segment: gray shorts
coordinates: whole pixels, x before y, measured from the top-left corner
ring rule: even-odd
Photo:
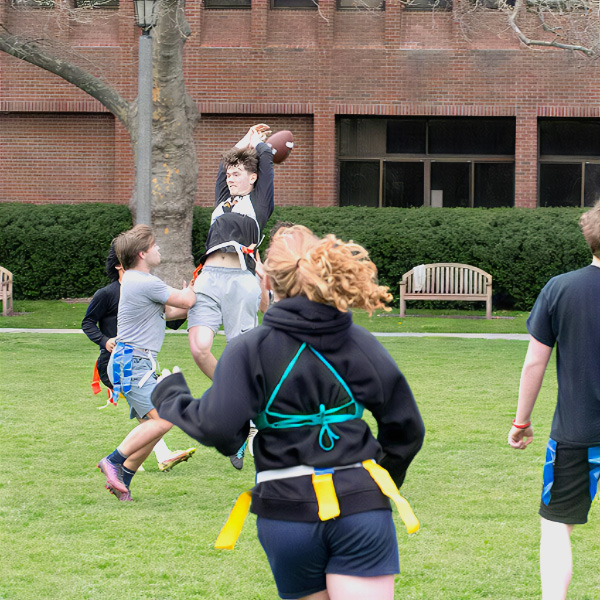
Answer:
[[[257,277],[249,271],[240,269],[205,266],[200,273],[194,285],[197,299],[195,305],[188,311],[188,329],[197,326],[204,326],[210,328],[216,335],[222,323],[227,341],[257,326],[259,321],[257,315],[261,297],[260,285]]]
[[[139,383],[152,367],[151,361],[147,358],[133,356],[132,361],[131,389],[126,395],[126,399],[130,407],[130,419],[136,418],[143,419],[154,407],[151,400],[152,393],[157,384],[157,375],[155,371],[145,382],[140,388]],[[108,367],[108,372],[110,380],[114,383],[113,378],[113,361],[111,356]]]

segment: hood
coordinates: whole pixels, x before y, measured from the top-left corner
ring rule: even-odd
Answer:
[[[349,329],[352,324],[352,317],[350,312],[343,313],[334,307],[309,300],[305,297],[299,296],[281,300],[270,307],[263,317],[263,324],[282,331],[299,341],[308,343],[316,349],[324,351],[337,349],[345,343]]]

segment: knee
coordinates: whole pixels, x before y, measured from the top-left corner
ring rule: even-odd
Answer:
[[[189,339],[190,349],[193,356],[200,359],[208,357],[211,353],[213,338],[213,334],[212,330],[208,330],[208,332],[195,331],[190,329]],[[208,329],[207,327],[202,329]]]

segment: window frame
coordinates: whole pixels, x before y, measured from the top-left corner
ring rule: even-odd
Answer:
[[[338,115],[336,131],[337,139],[337,159],[340,166],[342,162],[370,162],[379,161],[380,167],[379,201],[378,208],[384,207],[385,181],[385,162],[421,162],[424,166],[424,179],[423,202],[420,206],[431,206],[431,165],[436,162],[457,163],[469,163],[469,208],[475,208],[475,169],[477,164],[484,163],[501,163],[513,165],[513,191],[512,208],[515,202],[514,188],[516,177],[514,173],[516,162],[515,155],[475,154],[429,154],[429,129],[428,122],[432,117],[419,115],[403,117],[400,119],[422,119],[426,121],[425,134],[425,153],[393,153],[387,152],[387,122],[385,126],[386,135],[384,141],[385,151],[361,154],[342,154],[341,149],[343,142],[340,135],[340,126],[343,119],[353,120],[358,119],[387,121],[397,119],[397,117],[382,117]],[[516,121],[515,117],[510,117],[513,125],[516,141]],[[460,119],[463,117],[442,117]],[[499,119],[508,119],[505,117],[495,117]],[[341,179],[339,189],[341,193]]]
[[[247,0],[246,4],[239,3],[235,4],[230,3],[230,0],[203,0],[204,8],[206,10],[250,10],[252,7],[251,0]]]

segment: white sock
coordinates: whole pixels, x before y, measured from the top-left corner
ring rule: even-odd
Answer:
[[[157,460],[157,462],[162,462],[169,456],[170,452],[163,438],[161,438],[155,445],[153,449]]]

